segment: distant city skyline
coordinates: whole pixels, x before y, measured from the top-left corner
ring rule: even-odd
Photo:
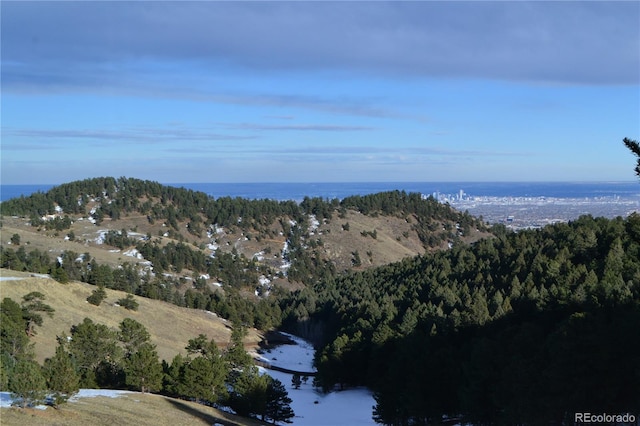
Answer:
[[[624,137],[640,140],[640,2],[230,2],[5,2],[0,3],[2,44],[1,177],[2,184],[53,184],[99,176],[124,176],[165,182],[268,182],[633,181],[635,160],[621,142]]]

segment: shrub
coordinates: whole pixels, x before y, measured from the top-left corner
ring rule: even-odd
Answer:
[[[102,286],[97,287],[92,293],[86,300],[90,303],[96,306],[99,306],[106,297],[106,292]]]
[[[134,299],[133,295],[129,294],[128,294],[126,298],[119,299],[117,302],[119,305],[129,310],[137,311],[137,310],[139,306],[138,302]]]

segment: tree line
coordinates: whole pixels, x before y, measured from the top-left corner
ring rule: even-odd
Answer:
[[[99,263],[87,253],[81,254],[68,250],[63,252],[58,258],[52,259],[47,252],[36,249],[28,251],[21,245],[17,250],[0,246],[0,266],[9,269],[46,274],[60,282],[79,281],[102,287],[126,292],[138,296],[168,302],[178,306],[211,311],[228,320],[260,329],[267,329],[280,325],[281,313],[278,296],[283,290],[273,289],[271,297],[254,300],[242,296],[248,285],[254,286],[257,279],[255,268],[243,256],[236,256],[231,253],[223,253],[213,259],[209,258],[210,263],[203,272],[208,272],[226,284],[224,294],[210,289],[196,273],[190,280],[164,275],[158,271],[164,270],[161,261],[154,257],[154,266],[158,265],[155,275],[144,273],[137,265],[127,262],[115,267]],[[200,252],[186,248],[190,256],[200,257]],[[179,242],[172,247],[188,247]],[[171,253],[172,243],[165,247]]]
[[[188,221],[190,232],[199,233],[203,223],[245,229],[265,229],[281,218],[287,217],[297,222],[305,222],[307,215],[315,215],[318,220],[331,219],[336,209],[343,214],[349,208],[367,215],[394,215],[405,216],[414,214],[425,221],[424,226],[436,219],[462,220],[464,226],[471,225],[483,227],[483,222],[467,214],[462,215],[449,207],[439,203],[431,197],[425,199],[419,194],[396,190],[369,195],[348,197],[343,200],[305,197],[302,202],[265,199],[250,200],[237,197],[225,197],[213,198],[202,192],[168,186],[152,181],[127,178],[100,177],[67,183],[56,186],[44,193],[38,192],[28,196],[23,196],[0,203],[0,214],[31,217],[33,226],[43,226],[42,216],[58,213],[60,208],[66,214],[90,214],[99,224],[106,215],[115,220],[130,213],[146,215],[149,221],[165,220],[169,226],[177,231],[179,222]],[[91,213],[86,210],[92,201],[97,207]],[[54,224],[59,228],[69,223]]]

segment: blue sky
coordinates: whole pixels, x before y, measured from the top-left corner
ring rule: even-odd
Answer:
[[[493,181],[633,181],[635,158],[623,147],[622,138],[640,139],[640,3],[635,1],[607,2],[209,2],[2,2],[1,180],[3,184],[58,183],[98,176],[125,176],[167,182]]]

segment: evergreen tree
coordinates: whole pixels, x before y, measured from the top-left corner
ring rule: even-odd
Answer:
[[[51,358],[45,360],[44,368],[47,381],[47,388],[52,394],[54,407],[65,402],[79,390],[79,382],[80,378],[76,372],[71,356],[64,348],[66,337],[63,335],[59,340],[55,355]]]
[[[126,298],[122,298],[117,301],[118,304],[128,310],[137,311],[138,307],[139,307],[139,303],[137,302],[132,294],[127,294]]]
[[[292,386],[296,389],[300,389],[301,383],[302,385],[302,380],[300,374],[296,373],[295,372],[292,376]]]
[[[136,352],[131,353],[124,361],[124,370],[126,374],[126,384],[142,392],[152,392],[160,390],[162,386],[162,367],[159,361],[155,346],[149,343],[144,343],[137,348]]]
[[[30,341],[26,333],[26,322],[23,317],[23,312],[21,306],[10,298],[4,298],[0,306],[0,353],[7,356],[5,360],[3,357],[3,369],[12,367],[16,363],[18,359],[31,357],[33,353],[33,345]]]
[[[17,362],[10,376],[8,386],[13,398],[19,401],[18,404],[23,408],[37,405],[43,402],[45,397],[46,382],[41,368],[36,362],[31,360],[22,359]]]
[[[186,396],[192,397],[199,401],[207,401],[211,403],[216,402],[226,394],[225,380],[227,375],[227,368],[218,348],[213,340],[208,341],[204,334],[200,334],[197,338],[190,339],[186,348],[189,355],[200,355],[189,360],[185,364],[179,388],[179,393]]]
[[[133,353],[138,351],[140,347],[149,342],[150,338],[150,335],[145,326],[132,318],[125,318],[120,324],[120,330],[118,337],[124,348],[124,355],[128,356]]]
[[[103,286],[99,285],[97,289],[93,290],[92,294],[86,299],[89,303],[98,306],[102,303],[107,296]]]
[[[231,340],[224,354],[224,359],[228,364],[230,369],[243,369],[253,365],[252,359],[245,349],[243,340],[247,333],[246,328],[234,325],[231,336]]]
[[[636,141],[631,139],[625,138],[624,137],[623,142],[628,149],[635,155],[638,157],[637,167],[636,165],[635,170],[636,175],[640,177],[640,144]]]
[[[11,359],[9,355],[4,352],[0,352],[0,392],[8,391],[8,381],[14,366],[15,366],[15,360]]]
[[[184,372],[186,363],[184,358],[181,354],[177,354],[172,360],[170,365],[163,360],[163,369],[164,373],[163,382],[163,390],[170,395],[176,396],[180,394],[182,385],[180,384],[184,382]]]
[[[292,423],[291,418],[294,418],[295,414],[290,405],[292,401],[288,396],[285,386],[277,379],[272,379],[267,387],[266,396],[265,418],[272,420],[274,424],[278,422]]]
[[[21,239],[19,234],[15,233],[16,234],[13,234],[10,240],[11,244],[19,246],[20,244]]]
[[[53,267],[51,271],[51,277],[57,281],[63,284],[69,283],[70,279],[65,269],[59,265],[54,267]]]
[[[197,402],[204,402],[215,403],[224,395],[226,370],[221,361],[217,362],[213,360],[202,357],[196,357],[188,362],[185,366],[179,393],[185,396],[194,398]]]
[[[252,366],[244,369],[240,371],[233,385],[233,388],[229,396],[229,405],[237,414],[245,416],[259,416],[263,421],[266,414],[267,394],[267,389],[271,378],[267,375],[261,375],[256,367]]]
[[[82,323],[72,327],[71,332],[71,339],[69,343],[69,352],[72,354],[74,362],[81,378],[81,386],[92,388],[98,386],[97,379],[98,367],[116,366],[120,361],[121,357],[121,349],[117,344],[117,334],[106,326],[102,324],[94,323],[90,318],[85,318]]]
[[[34,326],[42,326],[43,320],[41,313],[42,312],[46,313],[49,317],[52,317],[55,310],[50,306],[44,303],[45,295],[39,292],[31,292],[23,297],[22,307],[23,317],[26,323],[26,331],[29,336],[33,336],[35,333]]]

